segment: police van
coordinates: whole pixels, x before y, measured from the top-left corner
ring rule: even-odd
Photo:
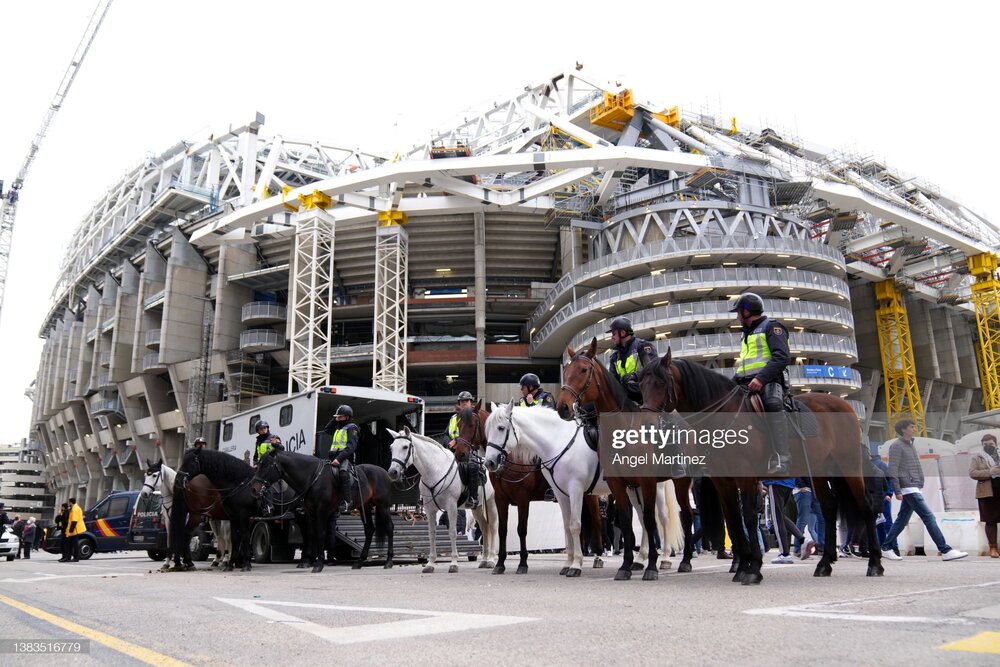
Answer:
[[[338,385],[331,385],[308,391],[251,409],[222,420],[220,426],[219,449],[251,464],[256,443],[256,426],[259,421],[267,421],[271,433],[280,437],[283,446],[287,451],[327,458],[333,436],[324,433],[324,427],[331,421],[338,406],[345,404],[353,408],[353,421],[359,425],[359,442],[355,457],[356,462],[372,464],[388,469],[391,460],[389,445],[392,440],[387,429],[401,430],[404,425],[416,432],[424,433],[424,401],[415,396],[378,389]],[[302,544],[301,532],[294,519],[269,519],[255,522],[251,532],[251,549],[255,562],[287,561],[294,557],[294,550]]]
[[[111,491],[108,495],[83,513],[84,531],[78,536],[75,556],[81,560],[89,559],[94,553],[104,553],[129,550],[133,548],[127,544],[127,536],[135,505],[140,493],[139,491]],[[58,531],[51,531],[47,537],[43,547],[46,552],[54,554],[61,554],[63,534]]]

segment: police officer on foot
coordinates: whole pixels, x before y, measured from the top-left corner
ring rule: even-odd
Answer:
[[[630,399],[638,404],[642,404],[642,397],[638,382],[638,375],[641,370],[656,354],[655,350],[652,344],[640,338],[635,337],[630,319],[625,317],[617,317],[612,322],[608,331],[612,336],[612,340],[614,344],[609,361],[609,366],[614,374],[625,389]]]
[[[207,441],[204,437],[200,436],[195,439],[193,444],[193,448],[199,450],[204,449],[207,445]]]
[[[334,437],[329,452],[329,462],[339,473],[339,482],[343,501],[340,508],[340,512],[351,512],[352,495],[351,470],[355,452],[358,446],[359,428],[357,424],[353,422],[353,410],[349,405],[343,404],[336,409],[333,418],[323,430]]]
[[[484,482],[485,478],[480,464],[467,455],[461,462],[466,471],[468,481],[466,506],[470,509],[476,509],[479,505],[479,488]],[[449,421],[448,430],[449,441],[448,447],[454,451],[460,433],[459,422],[459,414],[462,410],[473,408],[474,398],[470,392],[462,391],[458,396],[455,407],[455,412]]]
[[[749,292],[741,294],[732,310],[743,328],[741,351],[736,367],[735,378],[738,383],[746,385],[749,391],[763,394],[764,411],[774,413],[769,420],[772,436],[772,442],[779,461],[766,472],[768,476],[788,475],[790,461],[787,420],[784,414],[784,372],[790,361],[787,328],[779,322],[763,315],[764,307],[763,300],[756,294]]]
[[[555,410],[556,409],[555,400],[551,393],[545,391],[540,388],[540,379],[535,373],[527,373],[520,378],[520,389],[522,397],[519,405],[523,407],[531,407],[539,405]]]

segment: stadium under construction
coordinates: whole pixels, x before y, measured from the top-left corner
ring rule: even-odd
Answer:
[[[179,143],[129,171],[91,210],[70,240],[51,308],[38,333],[46,340],[34,388],[33,433],[42,444],[59,501],[75,493],[87,507],[111,488],[137,488],[144,458],[159,456],[175,464],[189,440],[202,433],[214,444],[221,419],[283,395],[326,384],[373,386],[425,397],[428,431],[440,430],[459,390],[497,402],[515,396],[519,376],[533,370],[554,391],[567,345],[584,346],[593,336],[608,349],[607,321],[620,314],[632,318],[637,335],[674,354],[731,373],[741,336],[727,308],[732,296],[752,287],[790,331],[792,390],[833,392],[852,401],[868,438],[886,439],[892,419],[912,414],[928,436],[955,441],[965,420],[988,420],[1000,407],[1000,288],[996,276],[1000,233],[989,222],[934,186],[866,158],[821,149],[787,133],[644,101],[630,88],[607,90],[572,72],[552,77],[393,157],[268,133],[261,115],[218,134]]]

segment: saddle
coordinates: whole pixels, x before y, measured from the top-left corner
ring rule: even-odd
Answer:
[[[585,420],[582,424],[582,428],[585,441],[589,448],[594,452],[598,452],[600,430],[596,420]]]
[[[463,462],[458,462],[458,468],[459,476],[463,486],[462,491],[458,499],[457,504],[458,508],[463,508],[466,506],[468,498],[468,491],[470,483],[468,465]],[[484,490],[485,485],[483,482],[484,477],[480,476],[476,481]],[[480,466],[480,471],[482,471],[482,467]]]
[[[785,414],[794,432],[794,436],[804,439],[820,436],[820,431],[818,421],[814,413],[802,402],[792,397],[786,395],[783,405]],[[762,396],[756,393],[749,396],[750,405],[754,412],[760,414],[765,414]]]

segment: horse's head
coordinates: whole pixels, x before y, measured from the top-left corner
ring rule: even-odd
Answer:
[[[657,356],[648,363],[642,370],[639,376],[640,387],[643,398],[642,411],[673,412],[677,407],[679,396],[676,387],[675,377],[672,371],[672,355],[670,349],[661,357]]]
[[[486,422],[486,436],[487,446],[485,458],[485,467],[492,472],[497,472],[502,468],[507,456],[517,444],[517,436],[513,422],[513,411],[514,403],[513,398],[509,404],[492,404],[490,415]]]
[[[596,360],[597,348],[597,340],[594,336],[587,350],[576,352],[571,346],[567,346],[567,356],[570,361],[563,368],[563,384],[556,400],[557,413],[565,420],[571,420],[574,416],[574,407],[578,412],[582,407],[596,404],[600,396],[600,384],[601,368]]]
[[[186,488],[189,481],[203,472],[203,465],[200,448],[196,448],[185,452],[182,459],[181,465],[177,471],[174,484],[175,488]]]
[[[262,497],[265,489],[274,484],[284,477],[284,471],[278,458],[279,451],[283,451],[283,447],[279,445],[275,445],[266,455],[259,460],[255,475],[251,483],[253,493],[257,498]]]
[[[393,482],[397,482],[405,475],[406,471],[413,463],[414,450],[413,435],[408,427],[404,426],[402,432],[397,432],[387,428],[388,433],[393,437],[393,441],[390,446],[391,463],[388,472],[389,477]]]
[[[481,417],[481,399],[474,408],[464,408],[458,414],[459,435],[455,440],[455,446],[454,450],[456,457],[460,460],[467,460],[471,455],[479,456],[486,443],[485,433],[483,429],[483,421]]]
[[[159,490],[160,485],[162,478],[162,458],[154,464],[147,458],[147,467],[140,493],[140,497],[145,497]]]

